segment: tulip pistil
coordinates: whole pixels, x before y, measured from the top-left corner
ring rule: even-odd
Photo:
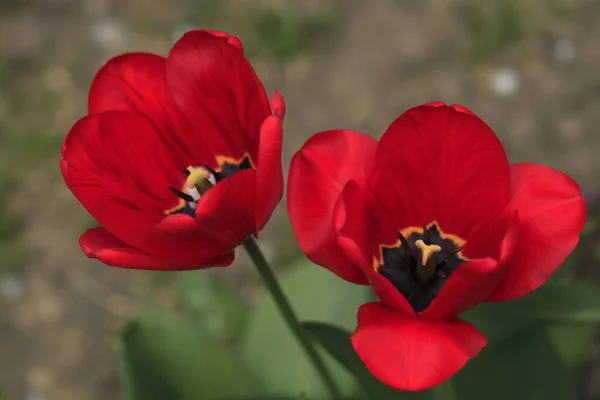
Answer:
[[[441,252],[442,248],[438,245],[432,244],[428,245],[422,240],[420,239],[415,241],[415,244],[418,249],[421,250],[421,264],[417,266],[416,270],[419,279],[426,282],[431,278],[436,271],[437,263],[435,256],[435,254]]]
[[[189,174],[186,180],[186,186],[188,190],[196,189],[199,193],[201,195],[205,193],[213,186],[213,182],[210,181],[211,174],[209,171],[203,168],[194,168],[190,166],[186,169],[189,173]]]
[[[220,181],[232,175],[237,172],[250,168],[255,168],[248,154],[240,159],[236,160],[226,157],[217,157],[219,168],[216,170],[207,165],[200,167],[187,166],[182,172],[187,176],[181,190],[174,187],[169,187],[169,190],[179,198],[179,204],[175,207],[164,212],[168,215],[179,213],[186,214],[195,218],[195,210],[199,200],[204,194]]]

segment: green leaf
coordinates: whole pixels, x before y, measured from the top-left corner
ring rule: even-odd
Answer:
[[[569,371],[572,385],[575,386],[581,374],[581,370],[587,360],[588,360],[595,335],[597,329],[597,325],[556,325],[548,327],[549,337],[558,355]]]
[[[456,398],[463,400],[478,400],[484,398],[488,400],[500,400],[513,399],[526,400],[567,399],[572,395],[573,389],[568,369],[562,361],[549,338],[547,328],[541,323],[531,323],[526,327],[483,349],[481,353],[467,364],[452,380],[456,394]]]
[[[590,349],[597,329],[596,325],[568,325],[557,325],[548,327],[551,340],[558,354],[565,364],[572,367],[578,367],[588,358]]]
[[[353,374],[360,384],[363,390],[370,398],[383,400],[390,399],[399,399],[402,393],[391,388],[382,383],[371,374],[360,359],[352,346],[350,339],[351,334],[343,329],[327,324],[315,322],[306,322],[303,325],[320,344],[324,348],[342,365],[344,366]]]
[[[498,303],[483,303],[462,314],[461,317],[475,325],[486,337],[489,342],[493,342],[515,332],[534,320],[546,323],[594,324],[600,322],[600,292],[596,286],[585,283],[557,283],[547,283],[532,293],[520,299]]]
[[[327,398],[328,392],[315,372],[313,366],[309,361],[282,319],[269,293],[263,293],[257,309],[248,323],[246,335],[242,340],[242,351],[251,368],[259,374],[259,378],[267,389],[267,394],[296,396],[304,392],[309,399]],[[296,264],[280,279],[280,283],[292,306],[301,320],[309,320],[333,323],[347,329],[353,329],[356,325],[356,314],[360,305],[369,301],[369,288],[354,285],[340,279],[329,271],[313,264],[305,259]],[[336,363],[324,352],[318,349],[325,357],[327,364],[346,395],[353,395],[356,390],[356,383],[352,376],[342,367]]]
[[[600,290],[594,285],[583,283],[577,283],[561,284],[558,283],[554,284],[546,284],[531,294],[514,302],[519,301],[521,306],[530,312],[533,317],[547,322],[566,323],[573,323],[594,324],[600,322]]]
[[[249,310],[240,297],[226,281],[210,275],[204,271],[188,271],[180,273],[177,292],[181,306],[199,316],[215,335],[222,336],[234,341],[243,333]]]
[[[133,322],[124,330],[118,348],[119,362],[126,400],[155,400],[173,399],[184,400],[211,399],[229,396],[241,396],[261,392],[260,386],[242,360],[235,354],[234,350],[227,347],[208,330],[201,320],[174,315],[172,311],[163,310],[140,318]]]

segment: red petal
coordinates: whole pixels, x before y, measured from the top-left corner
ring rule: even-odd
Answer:
[[[471,257],[471,260],[459,266],[444,284],[438,295],[424,311],[419,314],[422,318],[435,319],[445,319],[452,318],[482,302],[491,294],[506,272],[507,264],[513,255],[518,237],[518,218],[515,212],[506,213],[478,231],[472,240],[468,242],[462,253],[466,256]]]
[[[203,195],[198,203],[196,211],[196,219],[180,214],[168,216],[147,237],[141,248],[145,251],[162,258],[191,263],[203,263],[216,257],[230,252],[247,238],[255,232],[254,218],[255,204],[256,170],[248,169],[236,173],[220,182]]]
[[[408,301],[393,285],[390,281],[374,269],[374,256],[380,254],[380,244],[393,244],[398,240],[393,226],[387,221],[378,204],[371,198],[367,196],[369,192],[363,192],[354,181],[349,181],[345,187],[335,207],[333,220],[337,236],[337,244],[349,260],[353,262],[362,272],[379,298],[387,305],[414,316],[414,312]]]
[[[519,227],[519,220],[517,215],[514,211],[505,214],[500,218],[495,219],[489,226],[482,229],[475,235],[475,239],[467,244],[463,252],[466,256],[478,252],[483,258],[474,259],[459,266],[445,283],[438,295],[432,302],[429,307],[419,314],[422,318],[435,319],[447,319],[452,318],[484,301],[493,291],[506,273],[508,262],[514,254],[514,250],[518,239]],[[473,249],[473,245],[481,248]]]
[[[337,239],[337,244],[344,254],[350,260],[358,267],[360,267],[363,274],[361,279],[365,279],[370,285],[377,296],[383,303],[399,312],[405,313],[409,315],[414,315],[414,311],[406,298],[395,288],[391,282],[382,275],[375,271],[364,257],[364,253],[358,244],[348,237],[340,236]],[[361,284],[363,282],[354,282]]]
[[[243,53],[244,49],[242,44],[240,40],[236,37],[234,36],[230,36],[228,33],[219,31],[207,30],[205,30],[201,31],[209,34],[215,37],[219,37],[227,39],[227,42],[237,48]]]
[[[280,118],[283,121],[286,111],[286,105],[283,97],[279,91],[275,91],[271,99],[271,107],[273,111],[273,114]]]
[[[452,318],[464,311],[482,302],[494,289],[502,277],[504,270],[500,264],[495,260],[491,258],[484,258],[470,261],[459,266],[448,279],[438,294],[427,308],[419,314],[422,318],[431,319],[447,319]]]
[[[166,84],[165,70],[166,58],[157,55],[148,53],[128,53],[116,57],[108,61],[98,72],[91,86],[89,96],[89,113],[93,114],[108,111],[128,111],[142,115],[149,119],[154,124],[156,129],[163,134],[165,149],[177,154],[182,168],[192,165],[194,166],[212,162],[214,158],[201,134],[195,133],[184,120],[180,120],[174,103]]]
[[[333,223],[334,208],[346,183],[350,180],[356,180],[359,184],[366,185],[366,180],[373,168],[376,140],[364,134],[346,130],[334,130],[318,133],[308,140],[303,147],[292,159],[288,180],[287,202],[290,219],[300,246],[309,259],[315,263],[329,269],[344,279],[354,283],[367,284],[365,277],[337,246]]]
[[[475,327],[468,323],[459,319],[447,321],[432,321],[400,313],[379,303],[368,303],[360,307],[358,314],[358,327],[351,339],[355,350],[371,373],[382,382],[398,390],[419,391],[442,383],[457,372],[486,345],[487,341]]]
[[[264,122],[261,128],[260,145],[258,157],[258,164],[256,176],[256,215],[255,220],[256,230],[256,234],[261,230],[269,219],[283,195],[284,185],[284,181],[281,158],[282,154],[282,127],[281,120],[276,116],[269,116]]]
[[[90,258],[95,258],[108,265],[117,267],[133,269],[158,270],[165,270],[176,271],[200,269],[207,268],[213,266],[226,266],[232,263],[234,258],[233,253],[219,257],[202,265],[182,263],[156,258],[136,248],[130,246],[120,240],[111,234],[105,228],[95,228],[89,230],[81,236],[79,242],[84,253]]]
[[[377,151],[377,163],[370,185],[393,217],[397,227],[418,226],[437,220],[444,231],[468,239],[480,227],[499,214],[507,202],[509,194],[509,169],[507,159],[501,144],[491,129],[482,121],[473,115],[447,107],[420,106],[407,111],[392,123],[380,141]]]
[[[487,301],[503,301],[521,297],[540,287],[562,263],[575,247],[585,222],[586,215],[585,202],[578,184],[565,174],[544,166],[527,163],[519,163],[511,166],[511,199],[507,207],[518,210],[519,220],[519,238],[511,261],[508,266],[507,273],[494,292]]]
[[[169,96],[166,85],[165,74],[165,58],[151,53],[127,53],[112,58],[98,71],[91,85],[88,100],[89,113],[94,114],[109,111],[130,111],[142,114],[152,120],[161,128],[173,126],[165,108],[165,101]]]
[[[164,217],[164,211],[177,205],[178,199],[168,190],[169,186],[181,187],[184,178],[178,169],[172,154],[166,151],[162,138],[148,120],[138,115],[120,111],[110,111],[83,118],[74,125],[63,143],[61,168],[67,185],[90,214],[111,233],[131,246],[138,247],[142,236]]]
[[[247,153],[256,161],[260,128],[262,123],[271,112],[267,95],[252,68],[233,38],[228,36],[216,36],[214,32],[192,31],[185,34],[175,45],[171,51],[166,63],[166,74],[168,86],[176,104],[194,129],[186,135],[186,140],[196,140],[191,136],[200,135],[208,142],[214,154],[238,158]]]

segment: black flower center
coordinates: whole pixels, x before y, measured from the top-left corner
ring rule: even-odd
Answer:
[[[182,171],[187,176],[186,181],[182,189],[177,189],[169,186],[169,190],[179,198],[180,202],[178,206],[172,209],[164,211],[167,215],[176,214],[185,214],[195,218],[195,211],[197,203],[202,195],[217,183],[230,176],[245,169],[255,168],[248,154],[238,161],[227,158],[223,161],[219,163],[220,167],[218,171],[207,165],[200,167],[188,167]]]
[[[394,246],[381,246],[382,259],[376,271],[388,279],[403,295],[409,302],[416,313],[424,311],[438,294],[444,284],[456,268],[468,260],[459,253],[465,241],[452,235],[444,234],[435,221],[421,228],[411,227],[398,232],[399,242]]]

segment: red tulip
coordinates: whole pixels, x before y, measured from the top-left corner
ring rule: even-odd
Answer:
[[[281,163],[282,130],[281,123],[285,110],[283,99],[277,91],[270,104],[262,84],[244,54],[240,40],[225,33],[207,31],[190,31],[175,44],[167,58],[147,53],[129,53],[112,58],[97,73],[89,92],[89,114],[75,124],[63,143],[61,169],[66,183],[75,196],[102,227],[88,230],[80,239],[80,245],[87,256],[117,267],[167,270],[181,270],[230,265],[234,258],[233,249],[246,238],[262,229],[283,194],[283,179]]]
[[[563,173],[540,165],[521,163],[509,165],[503,147],[491,129],[470,111],[459,105],[449,107],[442,103],[431,103],[408,110],[392,123],[379,142],[364,134],[346,130],[325,131],[313,136],[293,158],[288,183],[288,207],[292,224],[301,247],[311,260],[351,282],[371,285],[381,301],[364,304],[358,311],[358,326],[352,338],[354,348],[372,374],[388,385],[401,390],[422,390],[438,384],[452,376],[485,346],[486,340],[475,327],[456,316],[483,301],[504,301],[524,296],[542,285],[576,246],[585,221],[585,204],[578,184]]]

